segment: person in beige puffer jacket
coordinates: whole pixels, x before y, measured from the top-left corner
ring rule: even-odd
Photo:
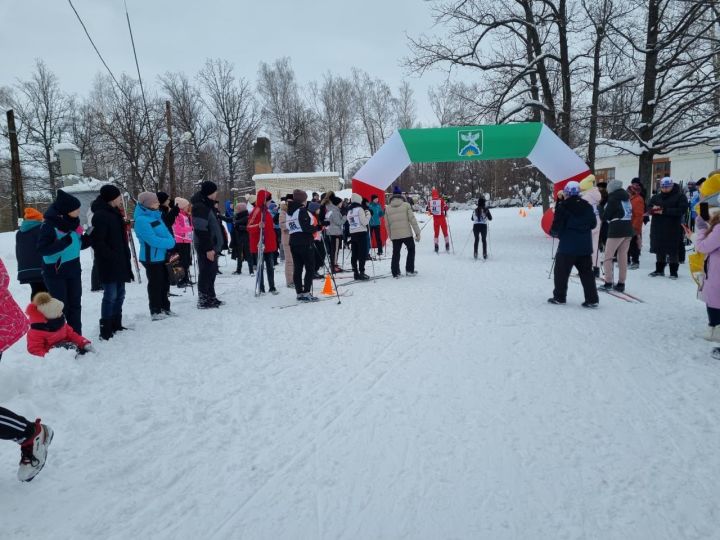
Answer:
[[[415,241],[420,241],[420,228],[410,205],[396,189],[385,211],[385,220],[388,236],[392,240],[393,248],[391,263],[391,270],[393,277],[397,278],[401,277],[400,268],[400,254],[403,243],[407,248],[408,252],[406,262],[406,275],[414,277],[417,273],[414,268],[415,246],[413,238],[413,231],[415,236]]]

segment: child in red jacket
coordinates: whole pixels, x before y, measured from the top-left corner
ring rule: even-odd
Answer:
[[[27,348],[30,353],[37,356],[43,357],[53,348],[60,348],[76,349],[80,355],[92,350],[91,341],[76,333],[67,323],[63,314],[64,303],[52,297],[47,293],[37,293],[33,299],[32,303],[27,307],[26,312],[30,321],[30,329],[27,335]]]

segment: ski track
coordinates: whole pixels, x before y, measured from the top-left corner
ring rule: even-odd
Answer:
[[[644,251],[640,270],[628,272],[628,291],[646,301],[639,305],[601,295],[599,310],[583,310],[581,286],[569,285],[568,306],[548,306],[551,241],[541,234],[537,209],[521,219],[515,210],[497,210],[489,232],[489,260],[473,262],[469,212],[453,213],[450,220],[457,254],[437,256],[432,251],[432,228],[425,227],[417,253],[418,277],[353,284],[353,296],[296,310],[270,309],[294,298],[277,267],[280,296],[253,297],[254,278],[231,275],[233,260],[223,258],[216,288],[227,305],[218,310],[196,311],[190,289],[170,299],[180,317],[151,324],[147,315],[145,285],[129,284],[125,320],[136,327],[107,343],[96,342],[100,293],[84,292],[84,333],[94,340],[99,353],[75,359],[68,351],[54,351],[44,360],[27,356],[24,340],[5,354],[0,365],[0,403],[29,417],[40,416],[56,430],[47,466],[32,484],[15,481],[16,445],[0,444],[0,494],[4,538],[341,539],[717,539],[720,516],[719,398],[720,364],[709,357],[711,346],[693,335],[704,330],[705,314],[683,265],[679,281],[647,277],[654,260]],[[12,276],[15,268],[13,235],[0,235],[0,253]],[[28,289],[13,282],[10,289],[24,306]],[[389,273],[389,257],[374,263],[375,274]],[[90,269],[90,253],[83,252],[83,268]]]

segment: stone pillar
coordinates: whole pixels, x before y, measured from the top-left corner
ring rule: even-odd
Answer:
[[[264,137],[260,137],[255,142],[253,146],[254,170],[254,174],[268,174],[272,173],[271,158],[271,145],[270,140]]]

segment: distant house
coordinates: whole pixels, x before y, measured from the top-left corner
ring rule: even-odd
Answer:
[[[330,191],[338,191],[344,188],[345,182],[337,172],[309,172],[307,173],[283,173],[255,174],[252,178],[255,185],[256,191],[263,189],[271,193],[274,197],[279,198],[297,189],[322,193]]]
[[[653,162],[653,171],[654,189],[662,177],[669,176],[679,183],[687,184],[688,181],[705,177],[712,171],[718,169],[718,161],[720,154],[720,139],[713,144],[704,144],[673,151],[668,154],[656,156]],[[599,144],[596,151],[595,170],[595,177],[606,181],[616,179],[622,180],[626,186],[631,179],[638,176],[639,149],[636,145],[622,141],[614,141],[610,144]]]

